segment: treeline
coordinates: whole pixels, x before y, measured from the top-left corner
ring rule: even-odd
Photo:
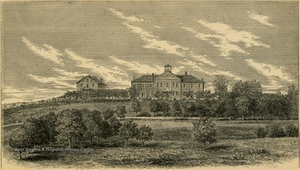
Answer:
[[[209,91],[199,92],[196,93],[196,99],[190,100],[173,101],[159,100],[151,100],[149,106],[150,113],[142,112],[143,108],[142,104],[139,100],[135,99],[132,100],[132,109],[136,114],[138,116],[163,116],[186,117],[204,117],[202,116],[214,117],[220,119],[235,119],[239,118],[244,119],[298,119],[298,91],[295,86],[289,86],[287,94],[283,94],[279,92],[275,93],[263,93],[262,88],[260,83],[256,81],[238,81],[233,87],[231,91],[228,91],[228,82],[224,76],[217,76],[215,81],[213,83],[215,90],[214,94]]]
[[[51,112],[38,118],[31,118],[26,120],[21,127],[12,132],[9,142],[10,146],[20,152],[20,159],[23,151],[28,148],[57,147],[57,146],[71,148],[98,146],[127,146],[131,139],[138,139],[144,146],[144,142],[152,139],[153,133],[151,127],[144,125],[139,127],[134,121],[123,121],[123,123],[119,120],[125,117],[124,107],[120,106],[117,110],[112,110],[108,109],[102,112],[98,110],[78,109],[66,109],[57,114]]]
[[[89,89],[86,90],[82,89],[84,90],[73,91],[69,91],[67,92],[62,96],[59,98],[71,101],[77,100],[82,101],[94,101],[101,100],[116,99],[114,100],[121,99],[129,99],[129,91],[124,89],[97,89],[99,90]]]

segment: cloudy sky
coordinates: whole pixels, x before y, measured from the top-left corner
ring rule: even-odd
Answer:
[[[163,66],[168,63],[173,66],[173,73],[182,74],[186,71],[206,81],[206,89],[212,89],[211,84],[216,75],[225,75],[232,85],[240,80],[257,80],[261,83],[265,92],[287,91],[287,85],[298,84],[298,42],[299,36],[298,29],[298,2],[245,2],[241,3],[231,2],[122,2],[32,2],[25,3],[14,2],[5,2],[3,8],[3,19],[2,84],[2,98],[4,103],[16,101],[33,101],[58,96],[69,90],[74,90],[76,81],[87,74],[101,77],[105,80],[109,88],[129,88],[132,78],[151,73],[159,74],[163,72]]]

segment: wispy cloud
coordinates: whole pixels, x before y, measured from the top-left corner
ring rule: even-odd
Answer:
[[[116,9],[111,8],[109,9],[108,10],[114,14],[116,16],[121,19],[123,19],[127,21],[137,22],[140,21],[145,21],[145,20],[141,18],[137,18],[137,17],[133,15],[131,16],[126,16],[122,14],[124,13],[114,10]]]
[[[244,47],[249,48],[255,46],[259,46],[267,48],[270,48],[270,46],[259,41],[260,37],[246,31],[239,31],[234,29],[230,26],[222,23],[213,23],[202,20],[198,20],[199,23],[204,27],[213,32],[209,34],[206,34],[199,32],[187,27],[181,27],[184,29],[195,34],[196,37],[202,40],[207,41],[215,47],[217,47],[221,52],[221,56],[228,58],[231,53],[232,52],[236,52],[244,54],[250,54],[244,50],[243,47],[239,46],[240,43],[244,45]]]
[[[164,71],[163,67],[160,66],[155,64],[153,65],[142,64],[138,62],[127,61],[114,56],[110,56],[111,59],[115,62],[119,64],[128,68],[128,69],[133,71],[137,73],[144,74],[149,74],[154,73],[159,74],[163,72]],[[183,69],[184,67],[182,66],[180,67],[173,67],[173,73],[177,73]]]
[[[256,62],[252,59],[247,59],[245,60],[249,66],[253,68],[257,71],[262,75],[266,76],[271,82],[272,83],[276,83],[275,80],[272,79],[275,77],[281,79],[279,80],[284,80],[290,83],[291,83],[295,82],[293,80],[288,73],[285,73],[282,68],[269,64],[262,63],[258,62]]]
[[[66,77],[60,77],[62,76],[54,77],[47,77],[39,76],[31,74],[28,74],[29,77],[33,80],[41,83],[48,84],[63,86],[63,87],[70,88],[74,89],[75,87],[75,83],[73,84],[69,84],[71,83],[65,82],[67,81]],[[74,81],[73,79],[69,79],[69,80],[73,80]]]
[[[198,72],[201,72],[211,76],[214,75],[223,75],[229,77],[230,77],[236,80],[240,80],[243,79],[243,78],[228,71],[224,71],[220,70],[212,69],[207,70],[203,69],[203,68],[199,63],[189,60],[185,59],[177,62],[183,65],[187,66]]]
[[[54,89],[36,88],[36,87],[24,89],[17,89],[6,85],[2,92],[3,94],[3,98],[2,103],[8,103],[21,102],[36,101],[45,99],[49,99],[49,96],[53,96],[51,97],[57,96],[55,97],[60,96],[66,92],[63,90],[58,89]]]
[[[106,80],[104,81],[116,83],[121,85],[126,86],[130,85],[130,81],[128,79],[129,76],[124,72],[122,71],[117,67],[115,67],[111,69],[105,67],[99,64],[97,64],[97,61],[83,57],[70,50],[66,49],[65,52],[69,58],[75,61],[77,67],[88,69],[92,72],[98,75],[100,75]]]
[[[87,75],[85,74],[81,74],[77,72],[70,72],[63,69],[55,68],[53,68],[53,70],[64,76],[68,78],[77,78],[83,76]]]
[[[49,45],[45,44],[42,46],[37,45],[28,40],[26,37],[22,37],[22,41],[25,43],[26,47],[34,53],[43,58],[51,61],[55,63],[60,65],[64,65],[63,60],[60,58],[64,55],[58,51],[60,50],[58,50],[53,47]]]
[[[145,48],[152,49],[164,52],[164,53],[171,54],[182,57],[192,57],[197,60],[203,63],[207,64],[211,66],[215,66],[215,64],[213,63],[205,57],[203,56],[194,54],[191,50],[187,48],[176,44],[169,41],[164,40],[160,40],[158,36],[155,36],[151,33],[142,29],[142,28],[131,25],[127,23],[123,23],[130,31],[140,36],[142,40],[144,40],[147,44],[143,46]]]
[[[272,27],[273,27],[275,26],[268,21],[269,19],[269,17],[264,15],[261,15],[256,13],[252,13],[249,11],[247,11],[249,18],[250,18],[261,23],[261,24],[266,25]]]

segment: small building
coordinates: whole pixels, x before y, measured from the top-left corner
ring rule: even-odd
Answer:
[[[88,75],[89,76],[82,77],[82,79],[80,79],[80,80],[76,82],[76,86],[77,90],[93,89],[95,90],[100,89],[104,89],[106,87],[106,83],[105,85],[102,78],[98,79],[96,76],[92,76]]]
[[[176,75],[172,73],[172,66],[168,64],[165,67],[164,73],[157,75],[151,74],[153,75],[144,75],[131,81],[131,86],[137,90],[137,96],[140,98],[149,98],[147,99],[157,98],[157,96],[163,96],[163,98],[168,99],[177,100],[189,98],[195,98],[197,92],[204,92],[204,85],[205,83],[202,78],[201,80],[197,78],[192,75],[188,75],[186,71],[184,75]]]

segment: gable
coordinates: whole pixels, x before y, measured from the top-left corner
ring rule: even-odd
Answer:
[[[173,74],[169,72],[165,72],[156,77],[156,80],[167,80],[165,79],[170,80],[180,80],[180,78]]]

